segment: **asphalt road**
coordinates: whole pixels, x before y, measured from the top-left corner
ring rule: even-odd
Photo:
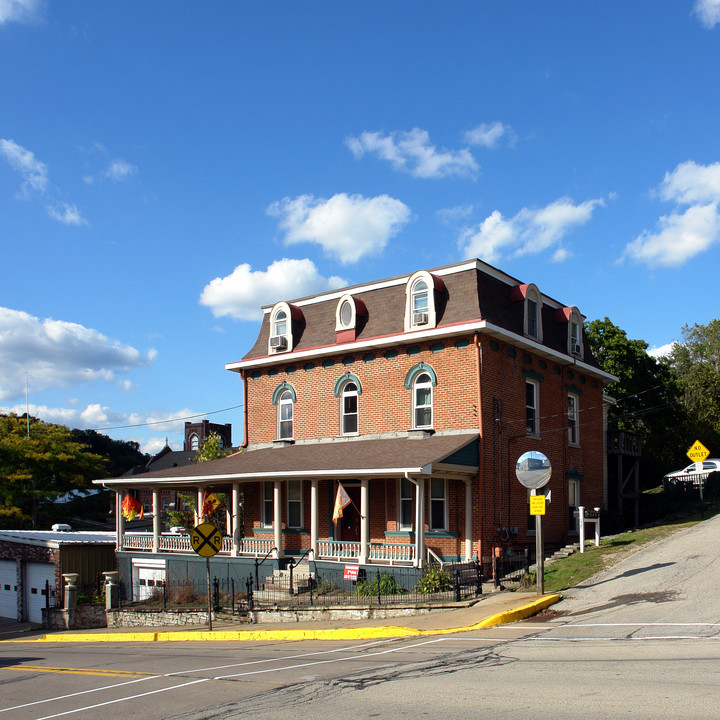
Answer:
[[[720,571],[718,543],[720,516],[631,555],[613,569],[568,592],[568,598],[537,618],[500,628],[447,635],[370,642],[73,644],[31,643],[0,643],[0,719],[35,720],[42,718],[168,718],[188,720],[252,717],[256,720],[294,717],[329,718],[520,718],[720,718]]]

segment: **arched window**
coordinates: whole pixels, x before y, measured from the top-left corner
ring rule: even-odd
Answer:
[[[299,309],[295,306],[291,306],[285,302],[279,302],[272,309],[270,313],[270,322],[268,348],[269,354],[291,351],[293,348],[293,317],[298,320]]]
[[[341,433],[344,435],[358,434],[358,386],[353,382],[346,382],[342,388],[341,397]]]
[[[584,354],[582,339],[583,318],[578,309],[574,306],[570,313],[568,332],[569,353],[582,359]]]
[[[193,451],[197,451],[199,448],[199,439],[198,435],[193,433],[190,437],[189,440],[190,450]]]
[[[285,440],[289,440],[293,438],[294,426],[294,396],[290,389],[286,389],[280,393],[277,404],[278,430],[277,435],[278,439]]]
[[[413,428],[415,429],[432,427],[433,421],[433,384],[432,379],[428,373],[422,372],[416,376],[413,385]]]
[[[282,336],[287,335],[287,314],[284,309],[280,309],[276,311],[273,320],[273,335]]]
[[[426,271],[418,271],[411,276],[406,287],[406,307],[404,327],[406,331],[424,328],[435,328],[437,321],[435,291],[437,289],[442,291],[444,287],[442,280]]]

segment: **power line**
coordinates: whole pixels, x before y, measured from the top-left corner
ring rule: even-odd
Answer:
[[[181,417],[166,420],[124,425],[116,426],[93,428],[88,429],[96,432],[117,429],[124,429],[150,426],[173,423],[225,412],[243,407],[242,404],[218,410]]]

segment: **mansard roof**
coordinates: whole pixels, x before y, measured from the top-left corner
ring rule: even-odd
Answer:
[[[475,258],[469,261],[428,270],[439,281],[435,286],[436,325],[431,329],[406,331],[404,324],[406,308],[406,287],[411,274],[380,280],[290,301],[300,312],[300,318],[293,322],[293,343],[291,352],[269,356],[270,314],[273,306],[265,307],[263,320],[256,342],[239,363],[228,363],[227,369],[235,370],[266,358],[273,364],[292,362],[293,358],[307,351],[320,351],[325,347],[329,355],[340,347],[335,325],[338,301],[344,296],[351,295],[363,303],[367,313],[358,319],[354,340],[342,346],[343,352],[353,352],[353,346],[367,347],[374,343],[382,345],[384,339],[392,338],[392,344],[415,343],[425,338],[464,334],[475,331],[497,334],[506,340],[514,338],[521,342],[524,338],[524,310],[523,295],[513,288],[523,287],[519,280]],[[542,342],[534,341],[538,346],[565,355],[568,351],[568,323],[557,321],[564,304],[542,294]],[[599,367],[586,348],[583,363],[593,368]]]

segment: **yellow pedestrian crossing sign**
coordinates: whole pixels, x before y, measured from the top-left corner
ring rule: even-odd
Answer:
[[[688,451],[687,455],[690,460],[694,462],[702,462],[709,456],[710,452],[700,441],[696,441]]]
[[[191,534],[191,542],[192,548],[198,555],[208,558],[213,556],[219,552],[222,546],[222,536],[219,530],[211,524],[207,523],[202,523],[195,527]]]

